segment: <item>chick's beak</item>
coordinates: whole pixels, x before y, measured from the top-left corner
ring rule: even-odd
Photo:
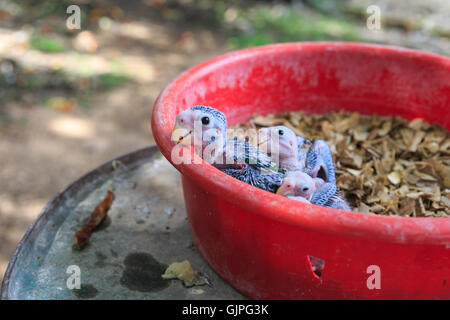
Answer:
[[[178,144],[187,145],[191,145],[192,141],[191,142],[191,137],[192,129],[187,129],[189,128],[182,127],[177,124],[176,123],[173,129],[171,138],[174,143]]]
[[[269,151],[268,148],[269,147],[268,143],[270,139],[270,134],[268,129],[266,128],[262,128],[258,130],[257,135],[257,141],[258,147],[262,150]]]
[[[290,196],[294,195],[292,189],[287,187],[286,184],[282,184],[278,189],[276,193],[277,194],[283,196]]]
[[[276,194],[284,196],[284,190],[285,192],[284,188],[285,189],[283,185],[282,185],[277,189]]]

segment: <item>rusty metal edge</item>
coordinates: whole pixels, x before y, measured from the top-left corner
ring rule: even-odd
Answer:
[[[17,260],[24,246],[28,241],[33,233],[39,233],[45,224],[44,222],[46,219],[61,202],[65,200],[65,196],[69,194],[73,191],[77,191],[81,186],[86,184],[90,181],[102,174],[113,172],[112,161],[116,160],[120,161],[125,165],[153,156],[159,150],[155,144],[132,152],[106,162],[82,176],[67,186],[54,197],[42,210],[35,221],[28,229],[15,251],[9,263],[3,279],[0,296],[0,300],[10,300],[9,292],[10,286],[10,278]]]

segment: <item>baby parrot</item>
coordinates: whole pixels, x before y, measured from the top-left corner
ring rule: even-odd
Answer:
[[[319,178],[313,178],[304,172],[300,171],[289,171],[283,179],[282,183],[280,187],[277,191],[277,194],[291,198],[297,200],[305,202],[310,202],[311,198],[316,191],[324,184],[323,180]]]
[[[172,134],[172,140],[178,144],[190,145],[201,144],[200,157],[225,173],[235,178],[252,185],[271,192],[275,192],[278,188],[284,175],[276,163],[273,162],[266,154],[259,152],[257,148],[251,145],[246,141],[241,141],[236,138],[232,139],[227,139],[227,123],[225,115],[221,112],[211,107],[205,106],[195,106],[191,108],[181,112],[177,115],[174,128]]]
[[[327,182],[320,178],[313,178],[304,172],[300,171],[292,171],[285,176],[280,187],[277,191],[277,194],[296,200],[310,203],[327,207],[351,211],[351,209],[339,192],[335,183]]]
[[[313,177],[319,177],[328,182],[336,183],[334,164],[331,152],[327,143],[323,140],[318,139],[311,141],[296,135],[292,130],[284,126],[276,126],[272,127],[258,129],[258,146],[260,150],[265,152],[273,158],[277,156],[280,167],[288,171],[301,170]]]

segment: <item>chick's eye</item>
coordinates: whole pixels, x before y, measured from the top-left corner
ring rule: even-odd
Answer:
[[[302,190],[304,192],[306,192],[310,189],[308,187],[304,187]]]
[[[284,135],[284,131],[280,129],[278,132],[279,135],[282,136]]]
[[[203,123],[203,125],[207,125],[211,122],[210,121],[209,117],[205,117],[207,116],[201,118],[202,125]]]

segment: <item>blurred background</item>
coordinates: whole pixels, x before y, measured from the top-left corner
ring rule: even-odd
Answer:
[[[30,0],[0,0],[0,283],[13,252],[27,229],[47,202],[60,190],[83,174],[106,161],[123,154],[154,143],[150,128],[150,116],[154,100],[166,84],[180,72],[202,61],[231,50],[276,42],[337,40],[342,41],[360,41],[404,46],[450,56],[450,0],[304,0],[300,1],[227,0],[56,0],[52,1]],[[69,30],[65,23],[70,15],[66,11],[70,5],[78,5],[81,13],[81,29]],[[372,15],[366,11],[371,4],[380,9],[381,29],[368,28],[367,19]]]

